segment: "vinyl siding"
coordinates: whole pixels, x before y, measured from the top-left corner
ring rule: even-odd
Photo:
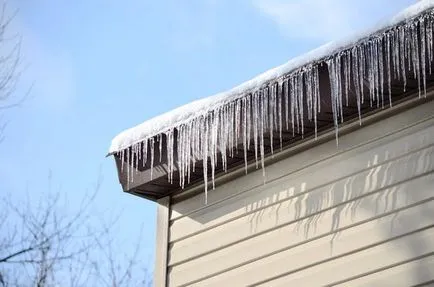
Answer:
[[[341,137],[339,147],[331,141],[277,162],[267,167],[265,183],[260,170],[226,183],[209,192],[209,204],[204,206],[204,196],[201,194],[170,206],[168,265],[168,286],[321,286],[328,285],[351,286],[413,286],[434,280],[434,247],[434,113],[434,102],[429,102]]]

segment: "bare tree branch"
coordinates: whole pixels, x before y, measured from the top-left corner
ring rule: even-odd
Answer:
[[[90,223],[98,222],[93,206],[97,195],[101,187],[102,178],[100,175],[93,190],[86,194],[73,212],[67,213],[68,202],[62,205],[59,188],[51,186],[53,182],[51,171],[48,180],[48,191],[40,195],[39,200],[33,201],[35,192],[27,192],[27,197],[20,202],[10,194],[0,200],[0,286],[19,286],[28,285],[41,287],[56,286],[68,286],[72,287],[85,286],[108,286],[112,287],[150,285],[149,275],[139,260],[140,237],[132,253],[119,257],[120,252],[115,251],[115,242],[112,227],[120,217],[116,217],[114,221],[96,226]],[[20,106],[30,95],[33,85],[21,96],[17,96],[18,84],[23,72],[21,60],[22,39],[20,35],[10,35],[10,25],[17,15],[18,10],[9,13],[4,2],[0,9],[0,144],[3,140],[8,123],[4,116],[6,111]]]
[[[22,37],[18,34],[11,34],[10,25],[18,13],[18,8],[11,13],[8,9],[6,1],[4,1],[0,8],[0,110],[2,113],[8,110],[16,108],[22,105],[28,98],[33,87],[33,83],[23,94],[17,92],[17,87],[23,72],[21,59]],[[0,144],[4,139],[4,135],[7,125],[0,113]]]
[[[51,173],[48,178],[49,184],[47,193],[41,195],[39,201],[33,202],[29,194],[24,202],[15,202],[10,194],[0,202],[0,211],[0,218],[6,221],[0,224],[0,286],[5,286],[16,279],[9,270],[22,268],[29,277],[28,282],[32,282],[33,286],[51,286],[60,278],[69,278],[70,287],[81,286],[87,286],[84,282],[93,282],[91,286],[109,286],[114,287],[143,285],[142,282],[150,282],[148,274],[144,275],[142,268],[143,264],[138,257],[142,241],[139,236],[134,249],[129,254],[119,255],[124,253],[115,250],[115,246],[120,246],[114,239],[113,227],[120,219],[120,214],[115,216],[111,213],[112,220],[108,220],[103,216],[94,212],[93,204],[101,186],[102,177],[98,177],[94,190],[83,198],[75,212],[71,214],[63,213],[64,208],[60,200],[59,188],[52,185],[53,180]],[[58,272],[69,272],[61,277]],[[102,222],[97,227],[94,222]],[[14,224],[22,228],[13,228]],[[59,285],[65,286],[65,281]]]

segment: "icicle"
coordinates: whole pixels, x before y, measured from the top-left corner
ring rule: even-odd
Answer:
[[[121,172],[123,172],[124,168],[125,154],[125,150],[124,148],[121,152]]]
[[[404,82],[404,92],[406,92],[407,81],[406,74],[406,68],[405,63],[406,51],[405,46],[406,44],[404,28],[403,27],[399,27],[398,29],[399,35],[399,45],[400,53],[399,51],[400,57],[400,62],[401,72],[402,78]]]
[[[162,152],[163,154],[162,149],[162,134],[159,134],[158,138],[159,144],[159,160],[160,164],[162,160]]]
[[[142,166],[145,167],[147,162],[148,156],[148,140],[147,138],[143,141],[142,146]]]
[[[184,125],[182,127],[182,138],[179,140],[182,140],[181,149],[181,162],[182,170],[181,174],[182,174],[181,186],[182,190],[185,186],[185,182],[187,175],[187,141],[188,141],[186,133],[187,131],[187,127],[188,126]]]
[[[413,52],[414,52],[412,48],[413,44],[413,39],[411,35],[412,29],[410,29],[410,25],[408,24],[404,26],[405,42],[406,55],[405,56],[407,60],[408,73],[412,71]],[[416,73],[415,69],[413,69],[413,72]],[[414,75],[414,78],[416,78],[416,75]]]
[[[381,107],[380,106],[380,90],[381,92],[380,85],[380,61],[381,63],[379,52],[379,41],[378,39],[374,39],[374,57],[373,61],[374,67],[375,90],[376,96],[377,108]]]
[[[182,189],[183,188],[184,168],[183,164],[184,162],[184,156],[183,152],[184,146],[184,125],[180,125],[177,129],[177,140],[176,147],[177,153],[176,151],[177,157],[177,167],[179,179],[179,185]]]
[[[121,161],[120,157],[121,159],[122,153],[121,151],[117,151],[115,154],[115,157],[120,159]],[[122,160],[121,162],[121,172],[122,170]]]
[[[171,143],[170,147],[171,157],[171,182],[172,184],[174,180],[173,175],[174,177],[175,167],[175,151],[176,145],[175,140],[176,130],[175,128],[170,131]]]
[[[225,107],[223,107],[218,110],[218,112],[219,120],[221,124],[220,125],[220,131],[219,129],[220,138],[219,147],[221,155],[222,165],[224,171],[226,171],[225,166],[226,168],[226,140],[225,135],[227,122],[225,121],[225,117],[224,110],[225,112]]]
[[[173,145],[171,133],[171,130],[170,130],[166,132],[166,153],[167,157],[168,173],[168,179],[169,183],[173,184],[172,175],[173,171],[172,166]]]
[[[138,171],[139,161],[139,147],[140,143],[136,144],[134,146],[134,167],[136,173]]]
[[[306,88],[306,101],[308,110],[307,112],[308,116],[308,120],[312,121],[312,101],[313,103],[312,94],[312,68],[310,67],[308,67],[306,72],[305,75],[305,80],[304,84]]]
[[[297,127],[297,132],[298,134],[302,133],[300,131],[301,122],[300,124],[300,108],[299,99],[300,101],[299,90],[300,87],[299,82],[299,78],[298,74],[294,76],[294,104],[295,108],[294,110],[296,119]]]
[[[392,71],[391,62],[391,34],[387,34],[386,37],[386,64],[387,64],[386,68],[388,80],[388,84],[389,102],[389,106],[392,107],[392,99],[391,80],[391,75]]]
[[[229,127],[230,129],[229,114],[229,105],[228,105],[224,107],[224,108],[222,116],[223,116],[224,127],[223,134],[226,151],[226,156],[227,158],[230,154],[230,132]]]
[[[232,102],[231,105],[231,114],[230,116],[232,117],[231,121],[233,125],[232,130],[232,136],[231,153],[232,153],[231,157],[233,157],[235,156],[236,146],[237,139],[236,138],[236,129],[237,129],[235,121],[236,121],[236,102]]]
[[[361,46],[357,48],[360,50],[358,51],[359,59],[359,69],[360,69],[359,73],[360,81],[359,79],[360,84],[361,102],[363,105],[364,103],[364,94],[365,76],[365,67],[366,61],[365,56],[364,45]]]
[[[191,174],[191,154],[192,156],[191,150],[192,136],[191,132],[192,128],[192,123],[191,123],[187,125],[187,130],[186,143],[187,143],[186,150],[186,156],[187,156],[186,160],[187,176],[187,183],[190,184]]]
[[[213,114],[215,122],[214,123],[213,131],[214,135],[214,142],[213,146],[214,152],[213,150],[214,156],[214,170],[217,168],[218,164],[218,154],[219,152],[218,139],[220,124],[220,117],[218,116],[218,112]],[[215,181],[213,184],[213,185],[215,189]]]
[[[260,152],[261,164],[263,175],[264,181],[265,183],[265,173],[264,160],[265,156],[264,145],[264,135],[266,122],[265,119],[266,118],[265,113],[265,106],[269,104],[265,101],[265,98],[263,92],[264,91],[260,91],[259,94],[259,106],[260,104],[259,113],[259,124],[260,128],[259,132],[260,142]]]
[[[151,152],[151,168],[150,166],[151,181],[153,178],[153,174],[154,158],[154,140],[153,136],[150,140]]]
[[[232,157],[233,147],[233,132],[232,134],[233,129],[232,116],[232,110],[231,105],[229,105],[226,111],[227,124],[226,129],[227,127],[227,137],[228,143],[227,141],[228,154],[231,158]]]
[[[339,85],[338,81],[339,81],[337,74],[337,66],[335,62],[338,59],[331,59],[327,61],[327,62],[329,73],[330,82],[331,94],[331,100],[333,116],[335,129],[336,143],[338,147],[338,121],[339,113],[338,109],[339,97],[339,88],[338,90]]]
[[[191,131],[192,137],[191,135],[192,143],[191,149],[192,163],[192,172],[195,172],[196,164],[197,158],[198,160],[197,154],[198,138],[197,133],[198,129],[197,125],[197,121],[196,119],[192,121],[192,133]]]
[[[321,105],[320,99],[319,80],[319,76],[318,67],[316,64],[313,69],[313,82],[314,86],[313,91],[314,96],[313,97],[314,101],[313,105],[314,109],[313,114],[314,112],[314,117],[315,135],[315,140],[317,137],[317,115],[319,114]]]
[[[315,66],[316,90],[318,106],[318,115],[321,111],[321,101],[320,84],[319,69],[318,65]]]
[[[252,124],[252,96],[250,93],[247,97],[246,103],[247,107],[247,150],[250,150],[250,140]]]
[[[341,60],[341,56],[337,56],[339,57],[336,57],[336,77],[337,83],[336,81],[338,91],[337,96],[337,110],[340,114],[340,117],[343,124],[344,117],[343,114],[343,109],[342,90],[343,92],[342,85],[342,73]]]
[[[265,132],[269,127],[269,101],[269,91],[268,87],[264,89],[262,89],[262,102],[263,114],[262,112],[263,120],[263,130],[264,134]]]
[[[182,174],[182,178],[180,181],[180,187],[183,189],[185,187],[185,183],[187,178],[187,140],[188,142],[187,133],[187,124],[184,124],[179,127],[183,126],[182,127],[181,132],[181,136],[179,139],[180,148],[181,154],[177,156],[180,157],[180,161],[181,169],[180,174]]]
[[[423,96],[422,95],[423,85],[423,79],[421,73],[422,72],[421,61],[420,40],[418,31],[416,25],[414,25],[412,33],[414,38],[414,42],[415,56],[416,60],[415,67],[417,70],[417,77],[418,85],[419,97]]]
[[[216,152],[215,148],[217,145],[217,131],[218,131],[216,126],[217,122],[216,118],[214,114],[211,114],[209,119],[208,121],[210,126],[209,128],[211,135],[211,145],[209,148],[210,155],[211,171],[211,175],[213,191],[215,188],[215,176],[216,156]]]
[[[290,82],[289,90],[290,94],[290,102],[291,118],[292,130],[293,138],[295,135],[295,112],[296,102],[295,104],[296,98],[295,94],[296,84],[295,79],[296,77],[291,75]]]
[[[378,44],[378,48],[379,68],[379,77],[380,91],[382,104],[382,108],[384,108],[384,57],[383,48],[384,42],[380,37]]]
[[[279,130],[280,148],[281,151],[283,147],[282,132],[282,92],[283,84],[282,82],[278,82],[276,85],[277,93],[277,99],[278,111],[278,115],[279,121],[278,119]]]
[[[247,131],[247,98],[243,98],[242,101],[242,105],[243,111],[242,116],[243,114],[242,129],[243,133],[242,137],[243,141],[243,148],[245,167],[245,173],[247,174]]]
[[[190,131],[189,132],[189,150],[190,156],[189,154],[190,160],[190,165],[189,170],[190,168],[190,173],[193,173],[195,170],[195,164],[196,160],[195,153],[195,143],[196,139],[195,134],[195,124],[196,120],[195,119],[190,122],[189,126]]]
[[[273,105],[272,103],[273,109],[272,111],[273,115],[273,125],[276,131],[277,131],[278,127],[278,108],[277,95],[277,91],[278,83],[276,82],[270,86],[275,90],[272,93],[272,97]]]
[[[138,155],[137,168],[139,171],[139,165],[142,160],[143,153],[142,152],[142,142],[139,142],[137,145],[137,153]],[[143,166],[143,163],[142,164]]]
[[[299,107],[298,109],[300,122],[301,126],[301,130],[302,138],[304,137],[304,88],[303,73],[299,73],[298,78],[298,101]]]
[[[259,123],[259,105],[258,92],[255,92],[253,96],[252,102],[253,106],[253,113],[254,111],[253,120],[254,142],[255,159],[256,163],[256,168],[258,168],[258,143]]]
[[[286,129],[288,132],[289,128],[289,112],[290,108],[289,103],[289,80],[287,79],[285,79],[282,86],[283,90],[283,95],[285,99],[285,119]]]
[[[177,153],[176,151],[177,157],[177,163],[179,180],[179,184],[182,189],[183,169],[183,142],[184,144],[183,137],[183,125],[182,125],[177,128],[177,146],[176,144]]]
[[[225,126],[224,119],[223,110],[224,112],[224,107],[220,107],[216,112],[215,116],[218,117],[219,123],[218,132],[217,130],[219,139],[217,143],[218,145],[218,149],[220,153],[220,156],[223,170],[225,171],[225,161],[226,155],[225,150],[224,131]]]
[[[421,55],[420,53],[421,63],[422,77],[423,85],[424,97],[426,97],[426,48],[426,31],[425,20],[423,17],[420,22],[420,31],[421,49],[420,47]]]
[[[361,86],[360,79],[359,58],[358,48],[353,48],[351,52],[352,54],[352,58],[353,78],[353,82],[355,90],[356,96],[357,107],[358,109],[359,123],[361,126]]]
[[[197,136],[197,151],[196,149],[197,157],[198,159],[203,160],[203,152],[202,148],[203,134],[203,118],[201,117],[197,122],[197,132],[196,130]]]
[[[201,120],[202,124],[202,134],[202,140],[201,144],[202,148],[203,168],[204,183],[205,189],[205,204],[208,204],[208,148],[209,150],[208,143],[208,139],[209,139],[208,135],[209,129],[208,122],[206,118],[202,118]]]
[[[136,170],[137,165],[136,164],[137,159],[136,156],[136,149],[137,145],[135,143],[131,148],[131,173],[132,171],[131,178],[131,182],[134,182],[134,177]]]
[[[229,136],[230,134],[230,157],[233,158],[235,154],[234,155],[235,145],[235,103],[233,102],[231,102],[229,108],[230,113],[229,115],[230,131]]]
[[[238,151],[237,145],[238,147],[238,140],[240,136],[240,127],[241,106],[241,102],[240,100],[236,100],[235,105],[235,146],[234,144],[236,152]]]
[[[197,157],[198,159],[203,161],[203,145],[204,137],[203,139],[204,133],[204,125],[203,116],[202,116],[198,119],[197,124],[197,136],[198,142],[197,151]]]
[[[141,146],[141,157],[142,167],[143,169],[146,165],[147,157],[147,150],[145,152],[145,149],[147,149],[147,143],[147,139],[146,139],[142,141]]]
[[[426,30],[427,44],[429,64],[429,72],[431,75],[432,71],[433,54],[433,26],[434,22],[431,15],[428,16],[428,21]]]
[[[395,79],[400,79],[400,59],[399,40],[399,33],[398,29],[395,29],[392,33],[392,42],[393,56],[392,58],[393,62],[393,66],[395,74]]]
[[[368,77],[369,85],[370,105],[371,109],[375,100],[375,73],[374,68],[375,70],[374,64],[374,60],[375,56],[374,55],[374,46],[372,41],[371,40],[368,44]]]
[[[126,157],[127,163],[127,187],[129,190],[130,178],[130,165],[131,167],[130,160],[130,148],[127,148],[127,159]]]
[[[270,142],[271,154],[275,153],[274,152],[273,147],[273,134],[275,119],[274,108],[275,102],[274,95],[273,97],[274,92],[273,85],[269,85],[271,86],[264,89],[266,95],[265,99],[265,103],[264,101],[266,108],[267,106],[269,123],[268,122],[269,130]]]
[[[220,119],[218,110],[213,114],[214,120],[215,120],[213,129],[214,137],[214,147],[213,145],[214,152],[213,150],[214,156],[214,166],[215,164],[214,170],[218,165],[218,154],[220,150],[219,147],[219,135],[220,123]],[[214,182],[214,186],[215,188],[215,184]]]
[[[220,124],[221,122],[220,132],[221,136],[220,137],[220,149],[223,169],[226,173],[227,169],[227,159],[228,139],[228,132],[229,134],[228,127],[229,123],[228,122],[228,108],[227,106],[222,109],[219,110]]]
[[[130,161],[131,169],[131,181],[133,184],[134,180],[135,167],[136,157],[135,159],[136,153],[136,145],[133,145],[131,148],[131,163]]]
[[[418,34],[416,30],[416,28],[414,24],[412,24],[410,28],[410,34],[411,56],[413,64],[413,72],[415,79],[417,79],[418,85],[419,99],[421,96],[421,85],[420,68],[419,47],[419,39]]]
[[[251,104],[252,96],[250,93],[247,97],[246,103],[247,107],[247,136],[247,149],[250,150],[251,131],[252,119],[251,121],[252,108]]]
[[[345,89],[345,94],[346,106],[349,106],[349,99],[350,81],[350,76],[351,67],[350,69],[351,62],[350,64],[351,59],[350,57],[350,53],[346,53],[343,55],[344,65],[344,71]]]
[[[278,123],[279,119],[278,114],[278,109],[277,86],[277,82],[271,84],[271,98],[272,108],[271,112],[273,115],[273,134],[279,130]]]

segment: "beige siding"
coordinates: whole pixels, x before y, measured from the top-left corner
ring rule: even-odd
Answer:
[[[434,101],[341,137],[338,149],[335,142],[329,142],[266,167],[266,184],[259,170],[225,184],[210,192],[208,206],[204,205],[203,193],[171,206],[168,261],[168,286],[320,286],[324,285],[359,286],[410,286],[434,280],[434,244],[434,115]]]

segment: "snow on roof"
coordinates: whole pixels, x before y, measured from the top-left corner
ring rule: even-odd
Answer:
[[[358,33],[341,41],[329,43],[303,55],[295,58],[284,64],[268,71],[228,91],[195,101],[166,113],[148,120],[143,123],[122,132],[113,139],[109,151],[110,155],[130,147],[147,139],[189,122],[241,97],[247,93],[260,89],[264,84],[281,79],[287,74],[297,69],[299,69],[312,63],[324,61],[344,49],[348,49],[374,34],[379,34],[394,26],[411,19],[419,15],[428,9],[434,8],[434,0],[422,0],[404,10],[391,19],[383,22],[372,28]]]

